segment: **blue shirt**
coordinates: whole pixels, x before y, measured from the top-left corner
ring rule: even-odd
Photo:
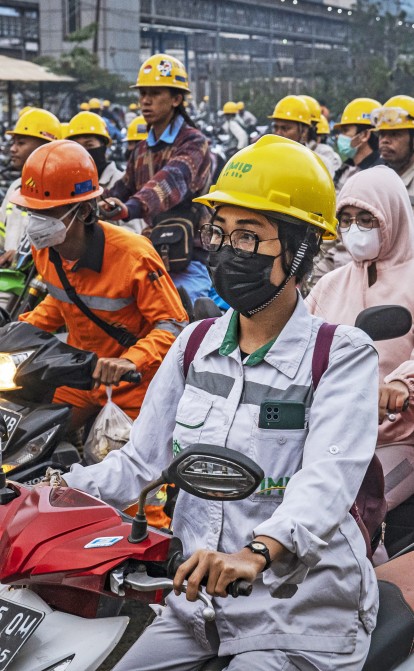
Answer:
[[[148,147],[155,147],[159,142],[163,142],[167,144],[173,144],[184,122],[184,118],[180,115],[178,115],[173,122],[169,124],[162,134],[158,140],[156,138],[152,128],[150,130],[148,134],[147,143]]]

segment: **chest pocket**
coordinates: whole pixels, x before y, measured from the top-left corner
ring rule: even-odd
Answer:
[[[251,433],[250,446],[250,457],[260,465],[266,475],[257,490],[249,498],[253,501],[274,506],[282,502],[286,487],[290,479],[302,466],[303,449],[308,432],[308,429],[265,429],[257,428],[257,421]]]
[[[177,408],[176,423],[173,435],[173,453],[175,457],[182,449],[187,448],[190,444],[200,442],[203,429],[213,404],[211,400],[202,396],[190,388],[185,388],[183,395],[180,400]]]

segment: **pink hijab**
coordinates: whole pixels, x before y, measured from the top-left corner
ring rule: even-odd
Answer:
[[[329,322],[353,325],[359,312],[368,307],[389,304],[397,304],[408,308],[414,316],[414,217],[407,191],[400,177],[391,169],[385,166],[377,166],[357,173],[346,182],[338,197],[337,212],[346,206],[355,206],[370,212],[379,220],[382,247],[376,260],[377,280],[372,286],[368,286],[368,267],[373,261],[352,262],[327,274],[320,279],[305,301],[309,311]],[[414,331],[401,338],[376,343],[379,359],[381,381],[403,362],[414,358]],[[411,434],[414,428],[411,423],[404,431],[399,421],[394,424],[394,431],[387,421],[380,428],[380,442],[393,442],[398,427],[398,441]],[[408,423],[408,411],[405,418],[401,417],[401,423]],[[409,442],[414,442],[414,433]]]

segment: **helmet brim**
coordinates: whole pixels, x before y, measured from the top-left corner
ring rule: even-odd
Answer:
[[[337,236],[335,228],[325,223],[318,222],[318,216],[310,212],[309,217],[305,219],[303,211],[290,206],[288,207],[278,204],[273,208],[269,208],[269,199],[248,194],[242,194],[239,192],[225,192],[216,190],[203,196],[198,197],[192,200],[211,208],[215,208],[219,205],[229,205],[257,211],[265,212],[284,215],[294,218],[306,224],[312,225],[322,229],[322,236],[324,240],[335,240]]]
[[[74,203],[88,201],[101,195],[105,189],[100,186],[92,192],[76,196],[68,200],[51,200],[46,201],[31,197],[22,195],[20,188],[15,191],[10,198],[10,202],[14,204],[30,210],[43,210],[50,209],[64,205],[70,205]]]

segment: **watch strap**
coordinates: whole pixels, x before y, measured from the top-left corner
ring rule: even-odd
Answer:
[[[261,572],[265,571],[271,566],[271,560],[269,550],[265,544],[260,541],[252,541],[244,546],[250,549],[254,554],[258,554],[262,555],[265,559],[266,563]]]

